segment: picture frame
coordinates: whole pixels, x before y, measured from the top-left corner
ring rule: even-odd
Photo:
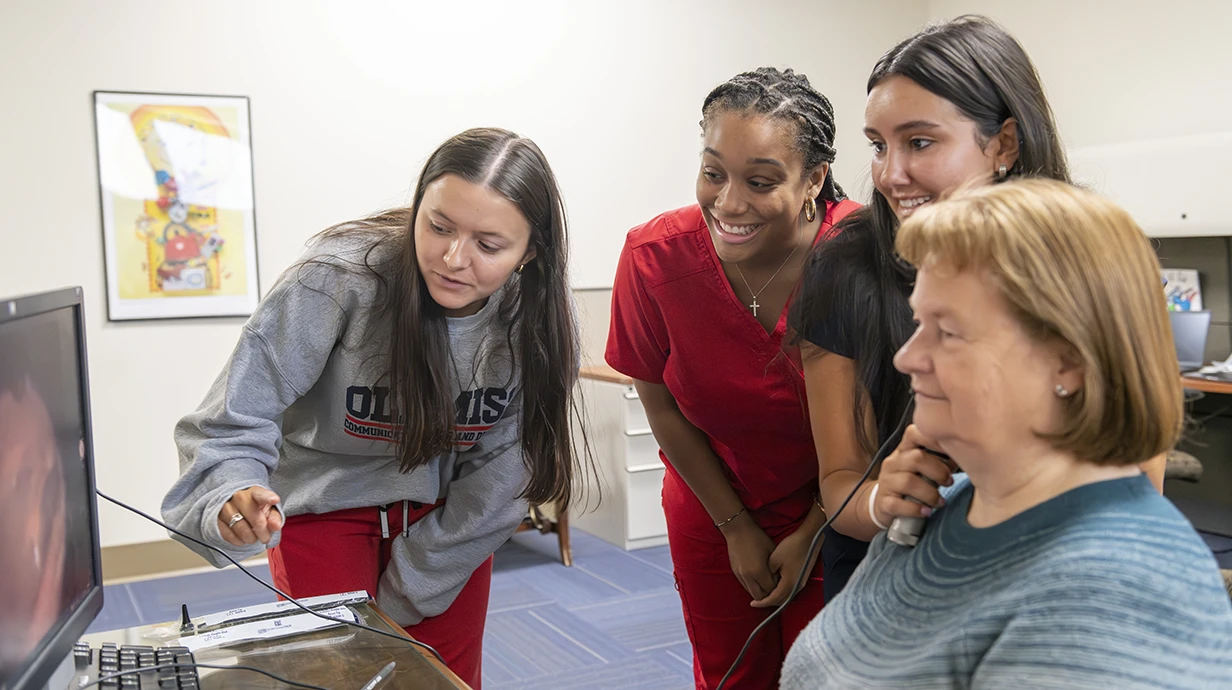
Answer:
[[[260,298],[257,253],[250,106],[247,96],[93,91],[93,99],[108,312],[108,321],[251,316]]]
[[[1194,269],[1162,269],[1162,279],[1164,287],[1168,311],[1203,311],[1203,304],[1199,272]]]

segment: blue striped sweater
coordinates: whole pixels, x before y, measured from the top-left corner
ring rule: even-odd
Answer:
[[[846,589],[803,631],[788,654],[781,676],[782,690],[825,688],[1090,688],[1128,690],[1139,688],[1232,688],[1232,607],[1209,549],[1175,507],[1156,492],[1144,475],[1081,486],[997,525],[977,530],[966,519],[973,488],[961,474],[914,549],[897,546],[879,534]]]

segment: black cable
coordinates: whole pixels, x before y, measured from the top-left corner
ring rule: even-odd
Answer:
[[[99,684],[107,680],[129,675],[174,668],[202,668],[222,670],[241,670],[259,673],[284,684],[296,687],[307,688],[311,690],[329,690],[323,687],[311,684],[293,681],[259,668],[243,665],[223,665],[199,663],[169,663],[160,665],[142,668],[132,669],[102,676],[91,682],[81,686],[73,686],[78,690],[82,690]]]
[[[413,639],[384,631],[355,622],[347,621],[330,617],[313,610],[301,604],[294,598],[250,572],[241,564],[223,550],[186,534],[141,511],[105,494],[100,490],[96,490],[97,495],[118,506],[137,514],[177,535],[220,554],[255,581],[304,611],[322,619],[355,627],[409,644],[428,651],[444,666],[448,666],[437,650],[431,646]]]
[[[911,418],[914,399],[905,410],[895,430],[887,439],[875,455],[857,484],[836,510],[815,533],[809,547],[803,568],[786,600],[780,605],[752,631],[734,662],[715,690],[721,690],[738,667],[757,635],[789,605],[801,589],[810,569],[809,565],[818,546],[825,529],[834,521],[847,505],[870,475],[873,469],[879,465],[901,438]]]

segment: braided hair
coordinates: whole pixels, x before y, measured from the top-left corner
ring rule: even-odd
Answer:
[[[834,146],[835,126],[833,108],[829,100],[811,86],[807,77],[790,69],[782,71],[772,67],[762,67],[753,71],[741,73],[713,89],[703,102],[701,127],[705,129],[718,114],[730,112],[755,113],[796,124],[797,130],[794,146],[804,157],[804,169],[809,172],[823,163],[833,163],[836,153]],[[819,198],[834,203],[847,197],[835,180],[832,171],[827,174]]]

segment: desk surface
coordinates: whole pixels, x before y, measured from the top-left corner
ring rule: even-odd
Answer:
[[[581,367],[580,374],[581,378],[596,380],[627,385],[632,385],[633,379],[617,371],[606,364],[587,366]]]
[[[391,660],[397,663],[392,680],[382,685],[382,690],[401,688],[409,690],[470,690],[468,686],[432,656],[417,647],[358,628],[343,626],[280,639],[246,643],[222,649],[201,650],[194,655],[198,663],[239,664],[257,667],[289,679],[332,688],[360,688]],[[281,683],[250,671],[199,669],[202,690],[228,690],[236,688],[282,688]],[[90,634],[81,638],[95,648],[106,642],[133,645],[164,645],[170,643],[144,638],[156,625]],[[369,603],[351,607],[367,626],[408,637],[405,632]]]
[[[1232,394],[1232,382],[1206,379],[1205,378],[1183,375],[1181,378],[1183,387],[1204,392],[1216,394]]]

